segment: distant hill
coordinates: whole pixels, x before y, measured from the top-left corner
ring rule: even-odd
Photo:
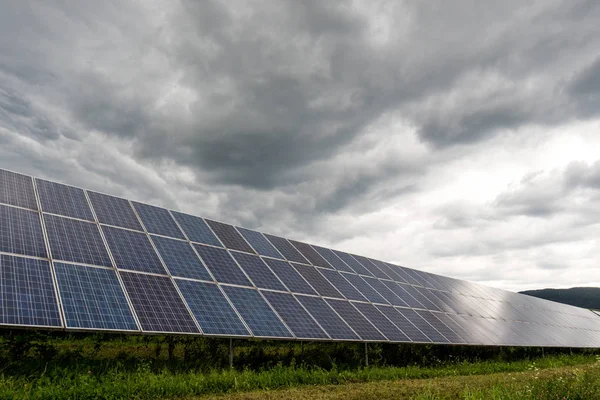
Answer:
[[[557,302],[585,308],[596,309],[600,309],[600,288],[590,287],[574,287],[576,288],[562,289],[552,289],[530,290],[520,292],[520,293]]]

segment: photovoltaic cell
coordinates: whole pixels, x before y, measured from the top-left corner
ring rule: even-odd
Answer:
[[[357,289],[370,301],[374,303],[387,304],[389,303],[360,276],[353,274],[347,274],[343,273],[344,278],[346,279]]]
[[[327,302],[364,341],[385,341],[386,339],[362,314],[347,301],[342,300],[326,299]]]
[[[178,279],[174,279],[204,334],[213,335],[250,336],[250,334],[237,314],[216,284]]]
[[[365,301],[369,301],[361,293],[344,278],[340,272],[332,270],[322,269],[320,271],[323,276],[341,293],[348,299],[352,300]]]
[[[287,289],[263,261],[260,257],[245,253],[231,251],[231,255],[235,258],[241,268],[245,271],[256,287],[276,290],[287,291]]]
[[[53,258],[57,260],[76,262],[102,266],[113,266],[104,244],[97,225],[93,223],[75,220],[46,214],[44,218],[52,255]]]
[[[221,247],[223,246],[206,223],[202,218],[178,212],[170,211],[190,241]]]
[[[245,275],[244,273],[225,249],[218,248],[194,244],[195,248],[203,260],[205,264],[217,281],[221,283],[227,283],[248,286],[252,286],[252,284]]]
[[[326,260],[308,244],[301,242],[289,239],[289,242],[309,261],[312,265],[327,268],[332,268]]]
[[[390,277],[381,270],[368,259],[368,258],[356,255],[352,255],[362,266],[370,272],[370,274],[378,278],[383,279],[391,279]]]
[[[422,332],[428,336],[434,343],[449,343],[449,341],[424,319],[414,310],[410,309],[405,309],[397,308],[397,311],[401,313],[405,317]]]
[[[426,308],[413,297],[404,289],[405,285],[395,282],[385,281],[381,282],[386,286],[407,304],[410,308]]]
[[[128,200],[94,192],[87,191],[90,200],[99,222],[105,224],[137,230],[143,230],[140,223],[131,206]]]
[[[170,278],[160,276],[121,271],[120,274],[143,331],[150,332],[181,333],[199,333],[196,325]]]
[[[263,291],[263,294],[267,300],[292,331],[297,338],[329,339],[327,335],[301,305],[291,294],[275,292]]]
[[[325,259],[326,259],[329,264],[339,271],[349,272],[351,273],[355,272],[344,262],[330,249],[313,245],[311,246]]]
[[[62,326],[49,263],[47,261],[6,255],[0,255],[0,324],[23,326],[39,326],[58,327]]]
[[[429,310],[441,311],[438,307],[425,296],[414,287],[410,285],[402,285],[402,289],[403,289],[409,293],[415,299]]]
[[[250,289],[228,286],[223,286],[224,291],[255,336],[264,337],[285,338],[289,338],[293,337],[285,326],[262,297],[256,289]]]
[[[322,298],[296,295],[296,299],[301,303],[328,334],[332,339],[343,340],[361,340],[354,332],[336,313]]]
[[[130,231],[111,227],[103,226],[102,228],[110,250],[116,263],[117,268],[136,271],[163,274],[167,274],[151,243],[145,233]]]
[[[207,219],[206,221],[211,228],[221,241],[227,248],[249,253],[254,253],[254,251],[248,244],[235,228],[234,226],[227,224]]]
[[[458,335],[467,343],[472,344],[484,344],[478,337],[469,330],[464,329],[461,325],[452,319],[451,317],[444,313],[435,313],[435,316],[439,319],[447,326]]]
[[[267,234],[263,234],[270,242],[287,260],[305,264],[310,264],[288,241],[287,239]]]
[[[437,296],[435,292],[439,292],[434,289],[429,289],[416,287],[414,288],[422,294],[440,310],[446,312],[456,312],[452,308],[447,305],[441,298]]]
[[[395,306],[400,306],[409,307],[406,303],[392,291],[380,280],[376,278],[364,277],[363,279],[372,287],[391,304]]]
[[[61,263],[54,263],[56,276],[67,327],[105,330],[139,330],[125,295],[114,270]]]
[[[271,269],[291,292],[306,294],[317,295],[317,293],[306,281],[288,262],[272,259],[265,258],[264,261],[268,264]]]
[[[387,264],[381,261],[373,259],[369,259],[372,263],[376,265],[379,269],[386,273],[392,280],[402,282],[406,282],[398,273]]]
[[[305,265],[297,264],[292,263],[295,268],[306,280],[318,293],[322,296],[337,298],[344,298],[339,291],[320,274],[318,269],[314,267]]]
[[[366,303],[352,303],[354,307],[355,307],[392,342],[410,342],[409,338],[391,322],[387,318],[382,312],[372,304]],[[392,308],[390,305],[388,308]]]
[[[446,338],[450,342],[455,344],[466,343],[466,341],[449,328],[442,320],[436,317],[437,313],[433,313],[428,311],[423,311],[417,310],[416,312],[431,325]]]
[[[246,240],[254,249],[258,254],[266,256],[281,259],[285,259],[270,242],[264,237],[262,233],[255,231],[239,227],[235,229],[237,229],[240,233]]]
[[[167,209],[154,206],[137,202],[132,202],[134,207],[148,232],[170,237],[181,239],[185,239],[181,231]]]
[[[332,250],[337,256],[349,266],[352,270],[358,274],[369,276],[374,276],[366,268],[350,255],[350,254],[335,250]]]
[[[82,189],[40,179],[36,179],[36,184],[41,204],[42,211],[91,221],[95,221],[84,192]]]
[[[34,211],[24,210],[8,206],[0,205],[0,251],[11,253],[41,257],[47,257],[46,249],[41,227],[39,213]]]
[[[20,174],[4,170],[0,170],[0,203],[22,207],[34,210],[38,209],[33,187],[33,183],[30,177]]]
[[[177,276],[187,278],[209,281],[213,280],[208,271],[189,243],[184,241],[151,235],[151,239],[156,247],[164,263],[172,276]]]
[[[411,341],[419,343],[431,343],[431,340],[420,330],[398,311],[396,308],[387,306],[377,305],[375,306],[401,330]]]
[[[415,280],[412,276],[407,273],[405,268],[398,266],[393,264],[387,263],[390,267],[398,276],[402,278],[403,279],[399,282],[404,282],[415,285],[420,285],[419,281]]]

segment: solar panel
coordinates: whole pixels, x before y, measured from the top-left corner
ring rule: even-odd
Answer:
[[[353,303],[354,306],[381,332],[392,342],[410,342],[410,339],[377,308],[373,304],[365,303]],[[391,306],[387,308],[391,308]]]
[[[374,276],[381,279],[387,279],[387,280],[391,279],[391,278],[371,262],[370,261],[370,260],[365,257],[360,256],[356,255],[352,255],[352,257],[356,259],[364,268],[370,272],[370,275]]]
[[[426,308],[407,292],[404,287],[409,285],[404,285],[396,282],[386,281],[381,282],[393,292],[409,306],[407,307],[416,308]]]
[[[344,262],[330,249],[312,245],[313,248],[332,266],[339,271],[341,271],[353,273],[354,271]]]
[[[414,287],[410,285],[402,285],[401,288],[408,292],[408,293],[420,303],[427,309],[430,310],[441,311],[439,308],[420,292]]]
[[[168,277],[121,271],[120,274],[134,309],[143,331],[147,332],[176,333],[199,333],[197,326],[176,289],[171,279]]]
[[[345,274],[344,272],[343,277],[346,279],[358,290],[371,302],[375,303],[384,304],[388,304],[388,302],[374,289],[360,276],[353,274]]]
[[[410,309],[397,308],[396,310],[399,312],[405,317],[422,332],[435,343],[449,343],[451,342],[447,339],[430,324],[417,313],[417,311]]]
[[[344,298],[338,290],[321,275],[316,267],[292,263],[293,266],[318,293],[322,296],[337,298]]]
[[[320,272],[343,296],[350,300],[364,301],[368,301],[360,292],[345,279],[341,273],[333,270],[322,269]]]
[[[190,241],[209,245],[222,247],[221,243],[206,223],[202,218],[178,212],[172,211],[171,213],[182,229]]]
[[[409,306],[405,302],[386,286],[383,282],[376,278],[364,277],[363,279],[372,287],[382,296],[384,297],[387,302],[393,305],[398,306],[405,306],[403,307]]]
[[[194,245],[197,251],[212,274],[218,282],[234,284],[246,286],[252,286],[252,284],[234,260],[226,250],[218,248],[201,245]]]
[[[260,257],[250,254],[232,251],[231,253],[239,265],[253,282],[255,286],[260,288],[287,291],[287,289],[269,268]]]
[[[327,268],[332,268],[330,264],[317,252],[308,244],[301,242],[289,239],[289,242],[309,261],[312,265]]]
[[[416,312],[431,325],[439,332],[450,342],[456,344],[466,343],[466,341],[449,328],[441,319],[436,317],[437,313],[435,313],[428,311],[417,310]]]
[[[204,334],[209,335],[244,336],[250,336],[249,332],[229,302],[216,284],[201,282],[179,279],[174,279],[183,296]]]
[[[4,170],[0,170],[0,203],[2,203],[17,206],[34,210],[38,209],[34,191],[32,179],[30,177],[20,174]]]
[[[185,239],[181,231],[167,209],[137,202],[132,202],[133,205],[136,211],[148,232],[170,237],[181,239]]]
[[[386,341],[386,338],[355,308],[348,301],[331,299],[326,299],[327,302],[364,341]]]
[[[402,276],[397,273],[396,270],[392,269],[389,265],[384,262],[377,260],[373,259],[369,259],[369,261],[370,261],[374,264],[388,276],[389,276],[392,280],[400,282],[405,283],[407,282],[402,278]]]
[[[388,263],[387,263],[394,272],[401,278],[400,282],[404,281],[405,282],[409,284],[416,285],[420,285],[419,281],[416,280],[410,275],[406,272],[406,269],[399,266]]]
[[[300,295],[296,295],[297,300],[303,305],[312,316],[328,334],[332,339],[343,340],[359,340],[360,338],[356,334],[325,301],[324,299],[317,297],[312,297]]]
[[[263,291],[264,296],[294,334],[296,338],[307,339],[330,339],[327,335],[315,321],[306,311],[296,299],[290,294],[277,292]]]
[[[254,251],[241,235],[237,231],[234,226],[219,222],[207,219],[206,221],[211,228],[221,241],[227,248],[249,253],[254,253]]]
[[[88,264],[102,266],[113,266],[104,244],[97,225],[93,223],[76,220],[50,215],[44,215],[44,219],[48,236],[51,252],[54,259]]]
[[[258,337],[285,338],[292,338],[293,336],[256,289],[251,289],[229,286],[223,286],[224,291],[246,323],[254,335]]]
[[[310,264],[291,244],[287,239],[268,234],[263,234],[270,242],[287,260],[291,261],[306,264]]]
[[[210,274],[197,255],[192,247],[188,242],[174,239],[151,235],[151,239],[163,261],[171,275],[181,277],[209,281],[213,280]]]
[[[50,268],[48,261],[0,254],[0,325],[23,326],[60,327],[62,326],[58,305]]]
[[[36,185],[40,199],[41,207],[44,212],[52,213],[70,217],[82,219],[90,221],[95,221],[87,199],[83,190],[78,188],[44,180],[36,179]]]
[[[355,272],[362,275],[369,276],[374,276],[366,268],[350,255],[350,254],[335,250],[332,250],[339,258]]]
[[[47,257],[45,244],[40,221],[39,213],[7,206],[0,205],[0,251],[10,253],[42,257]]]
[[[99,222],[103,224],[127,228],[140,231],[143,230],[135,213],[128,200],[95,192],[87,191],[88,196]]]
[[[262,233],[255,231],[243,228],[237,227],[238,231],[254,249],[258,254],[266,256],[280,259],[284,258],[270,242],[264,237]]]
[[[437,318],[441,320],[444,324],[454,332],[468,344],[481,344],[485,342],[480,341],[477,336],[473,334],[468,330],[464,329],[460,324],[455,321],[448,315],[444,313],[433,313]]]
[[[317,293],[295,269],[287,262],[279,260],[265,258],[264,261],[268,264],[271,269],[291,292],[304,294],[317,295]]]
[[[167,274],[150,241],[145,233],[138,232],[105,226],[102,229],[109,247],[118,269],[161,274]]]
[[[83,266],[56,262],[54,266],[63,309],[65,316],[66,326],[70,328],[77,328],[103,330],[139,331],[126,297],[114,270],[109,269]]]
[[[431,343],[431,340],[420,330],[405,317],[393,307],[380,305],[376,305],[377,309],[384,314],[391,321],[408,337],[410,341],[418,343]]]

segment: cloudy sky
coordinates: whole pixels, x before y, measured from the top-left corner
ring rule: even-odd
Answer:
[[[226,1],[130,1],[72,2],[61,0],[0,0],[0,167],[131,198],[446,275],[513,290],[536,288],[600,285],[600,3],[593,1],[491,1]]]

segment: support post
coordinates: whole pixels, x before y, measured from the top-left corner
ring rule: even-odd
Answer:
[[[233,341],[234,340],[230,339],[229,348],[229,363],[230,369],[233,369]]]
[[[366,341],[364,346],[365,348],[365,366],[369,366],[368,349],[368,344]]]
[[[304,356],[304,343],[305,342],[301,341],[301,361],[305,361],[303,360]]]
[[[541,347],[542,353],[542,358],[546,357],[544,355],[544,347]]]

